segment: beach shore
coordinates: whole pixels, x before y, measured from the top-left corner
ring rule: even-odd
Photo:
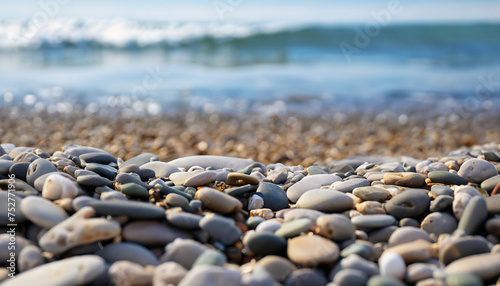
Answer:
[[[208,114],[201,112],[189,111],[154,117],[125,117],[114,114],[107,115],[103,114],[89,116],[78,110],[70,114],[50,114],[5,107],[0,110],[2,117],[0,124],[0,136],[3,142],[9,142],[19,146],[37,147],[51,153],[68,144],[78,144],[100,148],[125,160],[145,152],[156,154],[163,162],[190,155],[220,155],[251,159],[266,164],[279,162],[284,164],[309,166],[315,164],[323,166],[333,161],[357,155],[410,156],[419,159],[440,155],[461,147],[500,141],[499,125],[500,115],[491,113],[475,115],[469,118],[460,118],[454,115],[423,117],[416,112],[412,115],[389,116],[371,113],[345,114],[322,114],[314,117],[289,114],[268,116],[256,114],[231,115],[225,114]]]

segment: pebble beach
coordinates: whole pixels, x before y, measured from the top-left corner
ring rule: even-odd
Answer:
[[[71,115],[14,112],[4,109],[0,127],[0,187],[1,191],[0,278],[2,285],[346,285],[500,285],[500,151],[497,118],[493,115],[462,120],[447,116],[430,118],[414,115],[392,117],[361,114],[307,118],[296,116],[275,116],[204,114],[191,111],[186,114],[151,118]]]

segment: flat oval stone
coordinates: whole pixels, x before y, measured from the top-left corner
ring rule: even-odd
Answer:
[[[121,173],[117,175],[115,180],[118,184],[122,184],[133,183],[137,184],[149,190],[150,189],[153,187],[141,181],[139,176],[137,174],[129,173]]]
[[[257,193],[261,194],[263,198],[264,202],[264,208],[268,208],[274,211],[277,211],[288,207],[289,200],[285,191],[278,186],[271,183],[261,182],[257,190]]]
[[[475,285],[483,285],[482,281],[475,275],[469,274],[465,274],[453,273],[455,274],[451,274],[446,277],[446,285],[449,286],[456,286]]]
[[[94,208],[97,216],[125,216],[130,219],[143,220],[159,220],[165,218],[165,209],[161,207],[147,203],[132,201],[125,201],[109,200],[105,201],[93,200],[88,202],[88,205]]]
[[[257,185],[259,184],[259,180],[253,176],[240,173],[236,172],[232,172],[227,175],[227,184],[235,186],[240,186],[249,184],[252,185]]]
[[[111,279],[115,285],[144,285],[146,284],[151,285],[153,279],[154,267],[150,266],[144,267],[138,264],[128,261],[117,261],[110,266],[107,272]]]
[[[191,172],[179,172],[171,174],[169,178],[177,186],[183,185],[184,186],[192,186],[194,187],[206,185],[210,183],[216,181],[217,173],[213,171],[193,171]]]
[[[431,234],[431,233],[436,235],[436,237],[444,233],[451,233],[457,229],[458,224],[456,218],[446,213],[436,212],[430,214],[425,217],[421,224],[421,228]]]
[[[339,249],[337,245],[328,239],[315,235],[311,236],[303,236],[295,237],[289,240],[288,243],[287,253],[290,260],[302,266],[313,267],[322,264],[335,263],[339,257]]]
[[[292,221],[287,222],[282,225],[281,226],[275,233],[276,235],[286,237],[284,238],[289,238],[294,237],[299,235],[303,232],[307,232],[311,227],[313,221],[311,219],[305,218],[301,218],[303,219],[299,219]]]
[[[107,164],[111,163],[115,163],[118,161],[115,157],[108,153],[100,152],[89,152],[91,153],[86,153],[79,156],[79,158],[87,163],[97,163],[106,165]]]
[[[205,187],[198,190],[195,195],[195,199],[202,200],[204,207],[220,213],[227,214],[240,211],[243,206],[241,202],[237,199],[231,196],[212,188]]]
[[[396,253],[400,255],[404,260],[406,264],[411,264],[417,262],[425,262],[433,257],[433,252],[431,243],[425,240],[417,240],[401,244],[388,248],[384,253],[388,252],[391,253]]]
[[[330,213],[337,212],[341,212],[347,210],[352,209],[354,205],[353,200],[348,196],[341,192],[329,189],[314,189],[316,190],[311,190],[303,194],[296,203],[296,207],[301,208],[307,208]]]
[[[42,250],[36,246],[32,245],[28,245],[24,247],[19,252],[18,260],[18,264],[17,264],[19,273],[20,272],[25,272],[29,270],[44,264],[45,263],[45,259],[42,254]]]
[[[163,162],[157,161],[153,161],[155,162],[149,162],[145,164],[140,166],[140,169],[147,169],[152,170],[155,172],[155,176],[157,177],[164,178],[169,178],[169,176],[173,173],[180,172],[180,170],[176,167],[170,164]]]
[[[134,164],[134,165],[141,166],[150,162],[158,161],[159,157],[155,155],[150,153],[142,153],[124,162],[120,165],[120,168],[126,167],[126,166]]]
[[[426,185],[425,179],[426,177],[421,174],[413,173],[409,172],[411,173],[388,173],[384,174],[383,179],[384,183],[387,185],[395,185],[409,187],[417,188],[422,187]]]
[[[26,181],[29,185],[34,186],[34,183],[36,179],[45,174],[53,172],[57,172],[57,168],[49,161],[45,159],[40,158],[32,162],[29,167],[26,176]]]
[[[202,155],[197,156],[191,156],[180,158],[167,163],[178,168],[190,169],[193,166],[199,166],[203,168],[212,167],[218,169],[229,168],[235,170],[240,170],[256,162],[252,160],[232,157],[222,156]]]
[[[498,175],[498,172],[493,164],[485,160],[479,159],[473,158],[475,159],[470,159],[464,162],[461,166],[457,174],[463,177],[469,181],[475,183],[480,184],[485,180],[494,176]]]
[[[199,223],[203,217],[199,215],[194,214],[185,212],[168,212],[166,217],[168,222],[171,224],[176,227],[187,229],[198,229],[199,227]]]
[[[193,286],[216,285],[241,285],[241,275],[239,271],[231,269],[218,266],[210,265],[201,265],[188,272],[178,285],[181,286]]]
[[[16,278],[3,281],[3,285],[11,286],[18,285],[40,285],[41,280],[45,285],[83,285],[92,281],[102,273],[105,271],[106,267],[103,259],[95,255],[85,255],[81,256],[77,256],[56,261],[39,266],[15,276]]]
[[[94,175],[84,175],[82,176],[78,176],[77,181],[77,183],[81,185],[82,186],[96,188],[94,187],[99,187],[103,186],[112,187],[113,183],[113,182],[106,178]]]
[[[307,176],[291,186],[287,191],[287,195],[290,201],[294,203],[298,201],[302,194],[314,189],[317,189],[323,186],[327,186],[337,181],[342,181],[342,179],[336,175],[324,174],[317,175]]]
[[[12,193],[5,191],[0,191],[0,201],[2,202],[0,205],[0,225],[13,224],[18,224],[26,222],[26,218],[21,210],[20,206],[22,201],[20,197]]]
[[[273,233],[281,227],[282,223],[280,220],[276,219],[269,219],[259,224],[256,229],[256,232],[268,232]]]
[[[391,199],[385,204],[385,208],[387,213],[394,216],[398,219],[409,217],[415,218],[419,216],[424,214],[428,209],[430,201],[430,198],[424,190],[416,189],[411,189],[402,192]]]
[[[359,215],[351,218],[351,222],[356,226],[360,228],[380,228],[396,224],[396,220],[393,216],[389,215],[379,214],[375,214],[377,215]]]
[[[149,191],[144,187],[135,183],[126,183],[128,184],[119,185],[119,190],[125,195],[132,199],[144,200],[148,200],[149,198]]]
[[[493,214],[500,214],[500,194],[498,195],[491,196],[486,198],[486,201],[488,213]]]
[[[433,183],[439,183],[447,185],[466,185],[468,181],[464,178],[456,174],[451,173],[446,171],[433,171],[428,173],[428,177],[431,181]]]
[[[353,178],[355,179],[351,179],[340,182],[341,181],[335,182],[333,183],[331,187],[335,190],[346,193],[347,192],[351,192],[356,188],[368,186],[370,186],[370,182],[367,180],[363,178]]]
[[[488,281],[492,279],[500,277],[500,253],[493,254],[485,253],[486,254],[481,254],[469,256],[456,260],[447,266],[446,265],[445,272],[448,274],[471,274],[475,275],[484,281]]]
[[[316,232],[321,235],[337,242],[341,242],[347,240],[355,238],[355,227],[349,219],[345,215],[339,214],[331,214],[329,215],[323,215],[317,218],[316,223],[317,227]]]
[[[379,274],[379,270],[378,265],[374,262],[367,260],[356,254],[352,254],[340,260],[340,264],[343,270],[344,269],[355,269],[361,271],[367,275],[369,277],[371,277]]]
[[[483,225],[488,215],[487,212],[487,207],[485,199],[481,196],[475,196],[470,199],[463,212],[458,225],[458,229],[463,230],[466,234],[471,235],[476,233]]]
[[[18,179],[22,179],[20,180],[26,181],[26,177],[29,166],[32,163],[28,162],[18,162],[11,165],[11,166],[7,172],[5,169],[2,171],[2,167],[0,167],[0,174],[7,175],[7,173],[13,174]],[[0,164],[1,166],[3,161],[4,163],[4,160],[0,160]],[[3,166],[5,167],[11,163],[7,163],[8,164]],[[9,162],[11,161],[6,161]]]
[[[373,186],[369,186],[365,187],[360,187],[353,190],[353,195],[354,195],[359,198],[363,201],[374,201],[383,202],[391,198],[390,192],[386,189],[381,188]]]
[[[443,195],[452,196],[454,195],[454,191],[449,187],[447,186],[441,185],[435,184],[437,185],[432,185],[430,193],[430,195],[432,195],[436,197],[442,196]]]
[[[481,183],[481,188],[487,192],[489,195],[492,192],[496,185],[500,183],[500,175],[496,175],[485,180]]]
[[[127,242],[120,243],[114,243],[106,245],[105,247],[95,253],[97,255],[105,259],[106,263],[113,263],[121,260],[130,261],[139,264],[143,266],[150,265],[158,265],[158,260],[154,254],[145,247],[135,243]]]
[[[442,195],[440,196],[439,196],[431,202],[429,209],[432,212],[443,212],[452,209],[454,197],[447,195]]]
[[[489,253],[490,249],[486,240],[478,237],[468,236],[464,236],[466,237],[461,237],[445,245],[439,252],[439,259],[444,265],[448,265],[454,261],[464,257],[485,253]]]
[[[375,275],[377,276],[372,276],[368,281],[367,286],[405,286],[405,284],[398,279],[389,276]]]
[[[14,162],[10,160],[8,160],[0,159],[0,175],[5,176],[7,176],[9,173],[10,168],[14,165]]]
[[[398,227],[394,225],[393,225],[381,228],[370,231],[369,234],[367,241],[368,241],[375,244],[376,243],[384,242],[384,243],[388,242],[389,239],[393,232],[398,229]]]
[[[427,232],[421,229],[414,227],[409,226],[405,226],[400,228],[393,232],[388,242],[388,246],[391,247],[401,244],[417,240],[418,239],[423,239],[429,242],[433,242],[433,240],[432,240]]]
[[[194,268],[201,265],[207,265],[224,266],[224,265],[227,261],[225,254],[217,250],[213,249],[208,249],[202,253],[196,260],[193,265],[192,268]]]
[[[65,220],[65,219],[69,217],[65,210],[48,200],[40,197],[34,196],[30,196],[22,199],[20,206],[21,210],[26,217],[33,222],[38,225],[42,227],[50,228]]]
[[[333,282],[340,286],[363,286],[367,284],[368,278],[365,273],[362,272],[358,270],[352,269],[341,269],[335,276],[333,280]]]
[[[242,233],[242,231],[237,227],[232,219],[226,218],[220,215],[217,215],[212,213],[205,216],[200,222],[200,228],[208,232],[212,238],[226,245],[231,245],[238,241]]]
[[[490,233],[498,237],[500,237],[500,217],[490,218],[486,223],[486,230]]]
[[[165,198],[164,203],[170,207],[177,207],[186,208],[189,204],[189,200],[183,196],[180,195],[175,193],[169,193]]]
[[[252,216],[254,217],[249,217],[246,222],[247,226],[251,229],[255,229],[259,224],[265,221],[263,218],[256,216]]]
[[[179,264],[175,262],[166,262],[157,266],[154,273],[153,278],[153,285],[164,286],[173,285],[177,285],[182,279],[186,275],[187,271],[184,267]]]
[[[191,235],[173,227],[166,224],[154,221],[134,221],[124,226],[122,234],[124,239],[128,241],[138,243],[149,247],[154,246],[163,246],[168,243],[172,242],[177,238],[192,238]]]
[[[257,232],[251,236],[248,240],[246,244],[250,250],[258,254],[263,256],[270,255],[282,255],[286,253],[287,241],[283,237],[276,235],[272,233],[264,232]]]
[[[437,268],[437,266],[432,264],[424,263],[416,263],[409,265],[407,268],[406,278],[405,280],[411,283],[416,283],[421,280],[427,279],[433,277],[433,273]]]
[[[85,168],[85,170],[93,171],[101,176],[105,177],[110,180],[114,180],[117,174],[117,170],[115,168],[108,165],[101,164],[95,163],[88,163]]]

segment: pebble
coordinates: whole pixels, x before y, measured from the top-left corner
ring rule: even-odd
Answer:
[[[310,219],[306,218],[303,218],[287,222],[285,223],[277,230],[275,232],[276,235],[286,237],[284,238],[289,238],[294,237],[299,235],[303,232],[306,232],[311,229],[312,223],[314,222]]]
[[[126,196],[121,193],[117,191],[110,191],[106,192],[103,192],[100,197],[101,200],[128,200]]]
[[[185,172],[180,172],[172,173],[168,178],[177,186],[203,186],[215,181],[217,176],[216,172],[212,171],[203,171],[199,171]]]
[[[365,273],[362,272],[358,270],[352,269],[341,269],[335,276],[333,280],[334,283],[339,286],[363,286],[367,284],[368,278]]]
[[[439,196],[431,202],[429,209],[430,212],[443,212],[447,211],[452,210],[453,206],[453,202],[454,198],[452,196],[446,195],[442,195],[440,196]]]
[[[149,191],[144,187],[135,183],[127,183],[125,184],[119,185],[118,190],[119,188],[120,192],[127,196],[128,198],[140,200],[148,200],[149,198]]]
[[[18,268],[19,272],[25,272],[31,269],[41,265],[45,263],[45,259],[42,254],[42,250],[36,246],[32,245],[27,245],[20,250],[19,253]]]
[[[227,184],[235,186],[241,186],[249,184],[252,185],[258,185],[260,181],[256,178],[250,175],[243,174],[238,172],[232,172],[227,175]]]
[[[374,262],[367,260],[356,254],[351,254],[340,261],[340,266],[344,269],[354,269],[362,272],[369,278],[375,275],[379,275],[379,270],[378,265]]]
[[[490,252],[490,248],[486,240],[482,238],[473,236],[465,236],[457,239],[445,245],[439,252],[439,261],[445,265],[451,264],[454,261],[467,256],[479,254],[486,253]]]
[[[291,186],[287,191],[287,196],[291,202],[296,203],[303,194],[311,190],[320,188],[323,186],[328,186],[337,181],[342,181],[342,179],[336,175],[324,174],[314,175],[305,177],[301,180]]]
[[[424,262],[434,257],[434,251],[431,243],[427,241],[422,239],[412,241],[388,248],[386,251],[390,253],[397,253],[402,257],[406,264],[409,264],[417,262]]]
[[[167,212],[166,218],[169,223],[176,227],[187,229],[197,229],[199,228],[199,224],[200,222],[203,217],[199,215],[185,212],[181,212],[173,211],[171,212]]]
[[[109,244],[105,246],[100,250],[95,253],[97,255],[103,258],[107,263],[111,264],[117,261],[129,261],[143,266],[150,265],[155,266],[159,264],[158,260],[153,253],[143,246],[135,243],[129,242],[122,242],[120,243],[115,243]]]
[[[299,265],[309,267],[314,267],[321,264],[327,264],[336,262],[339,257],[339,249],[337,245],[328,239],[315,235],[307,236],[298,236],[288,240],[287,254],[290,260]]]
[[[299,208],[304,208],[316,210],[324,212],[332,213],[337,212],[342,212],[346,210],[352,209],[354,206],[353,200],[348,196],[341,192],[329,189],[315,189],[307,192],[302,195],[298,200],[295,206]]]
[[[42,227],[50,228],[65,220],[68,216],[67,212],[62,208],[48,200],[40,197],[34,196],[30,196],[21,200],[20,208],[25,217],[34,223]]]
[[[286,193],[283,189],[276,185],[271,183],[261,182],[257,190],[257,194],[262,195],[264,202],[263,208],[268,208],[274,211],[277,211],[288,207],[289,201]]]
[[[461,176],[471,182],[479,184],[485,180],[492,177],[498,175],[498,172],[493,164],[485,160],[479,159],[473,158],[475,159],[470,159],[466,161],[461,165],[459,170],[457,174]]]
[[[94,209],[91,207],[84,207],[70,217],[53,227],[40,238],[39,243],[41,248],[56,255],[62,254],[69,249],[79,245],[87,244],[92,242],[109,239],[118,236],[121,230],[120,226],[116,221],[112,221],[102,218],[90,218],[96,214]]]
[[[117,175],[115,180],[117,184],[121,184],[134,183],[139,185],[149,190],[149,189],[153,188],[151,186],[141,181],[140,176],[134,173],[122,173]]]
[[[238,241],[242,233],[242,231],[237,227],[232,219],[226,218],[222,216],[214,214],[208,214],[202,219],[199,224],[200,228],[208,232],[212,238],[226,245],[231,245]]]
[[[447,171],[433,171],[428,173],[428,177],[431,182],[434,183],[439,183],[447,185],[466,185],[468,181],[464,178],[456,174],[451,173]]]
[[[319,271],[313,269],[307,268],[302,269],[297,269],[289,276],[285,282],[284,286],[322,286],[326,285],[328,281],[324,275]]]
[[[110,180],[114,180],[117,174],[117,170],[115,168],[108,165],[101,164],[95,163],[88,163],[85,168],[85,170],[92,171],[100,175],[101,176],[105,177]]]
[[[370,278],[367,284],[367,286],[405,286],[405,284],[399,280],[395,278],[388,276],[381,276],[377,275]]]
[[[496,175],[485,180],[481,183],[481,188],[489,194],[492,194],[493,191],[498,184],[500,184],[500,175]]]
[[[416,189],[410,189],[402,192],[388,201],[385,205],[386,212],[391,215],[392,215],[398,219],[401,219],[407,217],[415,218],[423,214],[428,210],[430,199],[426,192],[424,190]]]
[[[267,178],[273,183],[276,184],[282,184],[286,182],[287,178],[288,177],[286,172],[284,171],[279,171],[276,170],[268,172]]]
[[[45,174],[53,172],[57,172],[57,170],[55,166],[49,161],[45,159],[40,158],[32,162],[29,167],[26,176],[26,181],[29,185],[34,186],[34,183],[36,179]]]
[[[195,195],[195,199],[202,201],[204,207],[219,213],[226,214],[241,211],[244,205],[237,199],[231,196],[212,188],[204,187],[197,191]]]
[[[298,270],[296,266],[287,259],[280,256],[272,255],[268,255],[259,260],[255,265],[256,267],[260,267],[268,272],[275,281],[281,282],[286,281],[289,277],[293,275],[294,272]]]
[[[408,282],[413,284],[418,282],[419,281],[434,277],[433,276],[434,270],[436,270],[437,266],[433,264],[423,263],[413,263],[415,264],[408,265],[405,280]]]
[[[241,281],[243,286],[273,286],[276,284],[275,283],[273,279],[269,273],[264,269],[262,267],[256,266],[251,273],[245,274],[242,275],[242,281]]]
[[[375,215],[361,215],[351,218],[351,221],[356,227],[361,228],[380,228],[396,224],[396,220],[393,216],[389,215],[382,214],[379,214]]]
[[[26,177],[29,166],[32,163],[28,162],[19,162],[15,163],[10,167],[8,171],[4,169],[2,172],[2,162],[6,162],[4,160],[0,160],[0,175],[9,173],[15,175],[15,178],[25,181],[26,181]],[[6,161],[9,162],[11,161]],[[7,165],[9,164],[8,162]],[[6,166],[5,164],[4,167]]]
[[[134,221],[129,223],[123,227],[122,235],[125,240],[147,246],[163,246],[173,241],[177,238],[192,238],[192,236],[186,233],[167,224],[159,222],[153,221]]]
[[[163,208],[153,205],[135,201],[108,200],[106,201],[91,200],[86,204],[95,209],[96,215],[101,216],[125,216],[130,219],[145,220],[156,220],[165,218],[165,211]]]
[[[158,161],[159,157],[155,155],[150,153],[142,153],[124,162],[120,165],[120,169],[129,165],[134,165],[141,166],[150,162]]]
[[[52,174],[46,178],[42,191],[42,196],[50,200],[56,200],[61,199],[68,198],[72,199],[77,196],[78,192],[78,188],[74,182],[67,178],[58,174]]]
[[[398,227],[394,225],[390,225],[382,228],[376,229],[370,231],[367,240],[368,241],[372,243],[380,243],[380,242],[384,243],[388,242],[389,239],[393,232],[398,229]]]
[[[430,234],[434,234],[437,237],[444,233],[451,233],[457,229],[458,224],[456,218],[446,213],[435,212],[426,216],[423,220],[420,227],[424,230]]]
[[[481,280],[476,275],[463,273],[453,273],[455,274],[451,274],[446,277],[446,285],[449,286],[482,286],[483,284]]]
[[[271,220],[267,220],[259,224],[256,228],[256,232],[268,232],[273,233],[277,230],[282,226],[282,222],[280,220],[276,219],[269,219]]]
[[[488,220],[485,225],[488,232],[500,238],[500,217],[495,217]]]
[[[488,213],[493,214],[500,214],[500,195],[494,195],[496,196],[491,196],[486,198],[486,202]]]
[[[164,178],[169,178],[170,175],[177,172],[181,171],[176,167],[170,164],[164,162],[156,161],[152,161],[154,162],[149,162],[144,164],[139,167],[141,169],[148,169],[154,171],[155,175],[155,177]]]
[[[384,183],[388,185],[395,185],[407,187],[418,188],[425,186],[426,182],[425,181],[426,177],[420,174],[414,173],[388,173],[384,174],[383,179]]]
[[[475,275],[484,281],[487,281],[495,278],[496,280],[500,275],[500,253],[490,254],[489,252],[484,254],[480,254],[468,256],[454,261],[445,267],[445,272],[448,274],[470,274]]]
[[[15,276],[15,279],[9,279],[2,284],[7,286],[22,285],[45,285],[83,285],[92,281],[103,272],[105,271],[105,264],[103,259],[95,255],[84,255],[64,259],[45,264],[29,270]]]
[[[183,196],[180,195],[175,193],[171,193],[166,196],[164,201],[167,206],[172,207],[177,207],[186,208],[189,204],[189,200]]]
[[[241,275],[239,271],[231,269],[218,266],[208,265],[200,265],[187,273],[178,285],[181,286],[193,286],[216,285],[241,285]]]
[[[117,161],[115,157],[108,153],[100,152],[89,152],[91,153],[86,153],[79,156],[80,160],[81,160],[87,163],[94,163],[105,164],[116,163]]]
[[[193,166],[199,166],[203,168],[212,167],[216,169],[229,168],[235,170],[239,170],[244,168],[256,162],[247,159],[233,158],[235,157],[217,156],[206,155],[204,156],[191,156],[180,158],[167,163],[178,168],[190,169]]]
[[[166,262],[157,266],[154,271],[153,278],[153,285],[160,286],[177,285],[187,273],[187,271],[184,267],[179,264],[175,262]]]
[[[391,196],[390,192],[386,189],[380,188],[381,187],[370,186],[366,186],[368,187],[363,187],[355,188],[352,193],[363,201],[374,201],[383,202],[391,198]]]
[[[428,233],[424,230],[414,227],[406,226],[400,228],[393,232],[388,242],[388,246],[391,247],[405,243],[414,241],[418,239],[423,239],[429,242],[433,242]]]
[[[382,203],[375,201],[364,201],[366,202],[358,203],[356,205],[356,210],[360,212],[362,214],[386,214],[386,212],[384,208]]]
[[[346,193],[351,192],[356,188],[370,186],[370,182],[367,180],[363,178],[353,178],[355,179],[351,179],[343,181],[338,181],[333,183],[330,187],[335,190]]]
[[[272,233],[264,232],[257,232],[250,236],[246,244],[250,250],[256,253],[256,254],[264,256],[269,255],[282,255],[286,253],[287,245],[287,241],[281,236],[276,235]]]
[[[436,184],[431,186],[431,190],[429,194],[430,196],[437,197],[444,195],[449,196],[453,196],[454,194],[454,192],[450,187],[442,185]]]
[[[387,252],[378,260],[381,275],[391,277],[401,281],[404,279],[406,271],[406,265],[404,259],[398,253],[392,252]],[[369,285],[373,285],[370,282]],[[384,285],[388,285],[385,282]]]
[[[247,209],[250,210],[259,209],[263,208],[265,204],[264,199],[260,196],[256,194],[255,194],[251,196],[248,201],[248,205]]]
[[[104,186],[111,187],[113,184],[113,182],[106,178],[94,175],[85,175],[81,176],[77,176],[77,183],[81,185],[81,186],[93,188],[98,187]]]
[[[458,225],[458,229],[463,230],[466,234],[470,235],[474,234],[483,226],[486,219],[488,215],[487,212],[486,200],[481,196],[475,196],[470,199],[463,212]]]
[[[111,265],[108,271],[110,277],[115,285],[151,285],[155,268],[150,266],[144,267],[136,263],[128,261],[117,261]]]
[[[317,227],[316,229],[316,233],[337,242],[341,242],[346,240],[355,239],[355,227],[351,221],[345,215],[339,214],[331,214],[329,215],[323,215],[317,218],[316,223]]]

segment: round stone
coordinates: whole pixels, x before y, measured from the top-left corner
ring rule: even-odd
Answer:
[[[117,159],[115,157],[108,153],[100,152],[93,152],[89,153],[83,154],[79,156],[80,160],[84,161],[87,163],[97,163],[106,165],[110,163],[116,163]]]
[[[252,217],[249,217],[246,222],[247,226],[251,229],[255,229],[259,224],[265,221],[263,218],[256,216]]]
[[[15,276],[17,278],[5,280],[2,285],[12,286],[17,285],[38,285],[42,282],[47,285],[83,285],[92,281],[103,272],[105,271],[106,267],[103,259],[95,255],[85,255],[81,256],[77,256],[56,261],[39,266]]]
[[[261,267],[267,271],[275,280],[281,282],[286,280],[293,272],[297,270],[297,267],[287,259],[280,256],[273,255],[269,255],[264,257],[257,262],[255,266],[257,267]]]
[[[20,207],[23,214],[30,220],[36,224],[42,227],[50,228],[65,220],[68,216],[65,210],[48,200],[40,197],[34,196],[30,196],[25,198],[21,201]]]
[[[264,202],[264,208],[268,208],[274,211],[277,211],[288,207],[289,201],[286,192],[278,186],[271,183],[261,182],[257,190],[258,194],[262,195]]]
[[[302,265],[300,266],[314,267],[318,265],[332,263],[336,262],[339,257],[339,249],[337,245],[328,239],[315,235],[310,236],[303,236],[295,237],[289,240],[288,243],[287,253],[290,260],[297,264]]]
[[[378,266],[375,262],[367,260],[356,254],[352,254],[342,259],[340,262],[342,269],[353,269],[358,270],[366,274],[368,278],[379,274],[379,270]]]
[[[492,279],[500,277],[500,253],[493,254],[485,253],[486,254],[481,254],[464,257],[460,259],[456,260],[447,266],[446,265],[445,272],[448,274],[471,274],[475,275],[484,281],[488,281]]]
[[[429,209],[432,212],[442,212],[453,209],[452,208],[454,198],[452,196],[446,195],[442,195],[440,196],[439,196],[431,202]]]
[[[363,286],[367,284],[368,278],[365,273],[362,272],[358,270],[352,269],[341,269],[335,276],[333,280],[333,282],[340,286]]]
[[[429,242],[433,242],[433,240],[432,240],[427,232],[421,229],[414,227],[406,226],[400,228],[393,232],[388,242],[390,247],[409,242],[414,241],[418,239],[423,239]]]
[[[500,217],[490,218],[486,223],[486,230],[490,233],[494,235],[499,238],[500,238]]]
[[[439,183],[447,185],[466,185],[468,181],[464,178],[456,174],[451,173],[446,171],[433,171],[429,173],[428,172],[428,177],[431,181],[433,183]]]
[[[377,214],[373,215],[359,215],[351,218],[351,222],[356,226],[360,228],[380,228],[396,224],[396,220],[393,216],[389,215],[381,214]]]
[[[437,266],[432,264],[424,263],[416,263],[412,264],[407,267],[406,280],[407,281],[411,283],[416,283],[419,281],[433,277],[433,273],[437,268]]]
[[[194,268],[201,265],[208,265],[223,266],[227,261],[226,257],[224,254],[217,250],[213,249],[208,249],[202,253],[196,260],[193,265],[192,268]]]
[[[433,257],[433,251],[431,243],[425,240],[421,239],[401,244],[387,249],[386,252],[393,252],[399,254],[407,264],[418,262],[425,262]]]
[[[34,186],[34,183],[36,179],[45,174],[53,172],[57,172],[57,168],[49,161],[45,159],[40,158],[32,162],[29,167],[26,176],[26,181],[29,185]]]
[[[317,218],[316,223],[317,227],[316,232],[321,235],[337,242],[341,242],[347,240],[355,238],[355,227],[349,219],[345,215],[339,214],[331,214],[329,215],[323,215]]]
[[[231,196],[212,188],[205,187],[198,190],[195,195],[195,199],[201,200],[206,208],[210,209],[217,212],[225,214],[241,211],[243,206],[241,202],[237,199]]]
[[[418,217],[423,214],[428,210],[430,199],[425,190],[414,189],[410,189],[402,192],[391,199],[385,204],[385,208],[387,213],[399,219],[410,217],[414,218]]]
[[[277,230],[282,226],[282,221],[281,221],[277,219],[269,219],[259,224],[255,230],[257,231],[255,232],[268,232],[273,233]]]
[[[403,280],[406,272],[406,266],[405,262],[402,257],[398,254],[394,252],[385,252],[381,257],[378,262],[380,270],[380,275],[391,277],[399,280]]]
[[[258,254],[263,256],[270,255],[283,255],[286,251],[287,245],[287,241],[282,237],[271,233],[265,232],[258,232],[252,235],[251,235],[247,242],[247,245],[250,250]]]
[[[330,213],[339,212],[345,211],[353,208],[354,204],[352,199],[348,196],[341,192],[329,189],[315,189],[307,192],[302,195],[297,202],[296,207],[301,208],[306,208]]]
[[[498,172],[493,164],[485,160],[479,159],[473,158],[475,159],[470,159],[464,162],[461,166],[457,174],[461,176],[471,182],[479,184],[485,180],[494,176],[498,175]]]
[[[354,195],[359,198],[363,201],[374,201],[383,202],[391,198],[391,196],[388,190],[379,187],[371,186],[366,186],[368,187],[363,187],[355,188],[353,191],[353,195]]]
[[[115,243],[109,244],[100,250],[95,254],[105,259],[106,263],[113,263],[121,260],[130,261],[139,264],[143,266],[150,265],[158,265],[158,260],[154,254],[145,247],[135,243],[127,242],[123,242],[121,243]]]
[[[486,198],[486,201],[488,213],[493,214],[500,214],[500,195],[495,195]]]
[[[169,193],[165,198],[164,203],[170,207],[177,207],[186,208],[189,204],[189,200],[183,196],[180,195],[175,193]]]
[[[491,250],[490,249],[486,240],[481,238],[469,236],[458,238],[458,239],[447,244],[440,250],[439,255],[439,260],[445,265],[447,265],[458,259],[469,256],[478,254],[487,253]]]
[[[451,274],[446,277],[446,285],[449,286],[457,286],[478,285],[483,285],[482,281],[477,276],[472,274],[458,273],[453,273],[455,274]]]
[[[431,234],[431,233],[436,235],[436,237],[444,233],[451,233],[456,230],[457,226],[457,221],[455,217],[446,213],[436,212],[430,214],[425,217],[421,224],[421,228]]]
[[[197,258],[204,252],[209,248],[197,241],[191,239],[187,239],[177,238],[173,242],[166,245],[165,250],[165,254],[161,258],[161,262],[171,261],[179,264],[183,267],[187,269],[191,269]]]

